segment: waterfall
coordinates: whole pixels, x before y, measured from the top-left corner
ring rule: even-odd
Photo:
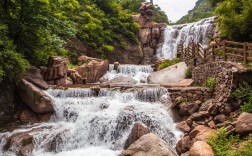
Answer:
[[[162,45],[157,51],[157,58],[162,59],[172,59],[176,57],[177,51],[177,44],[184,44],[184,47],[188,47],[191,42],[200,43],[204,46],[207,46],[209,43],[209,38],[213,36],[215,32],[216,25],[214,21],[216,17],[211,17],[209,18],[203,19],[197,22],[193,23],[184,24],[171,26],[167,26],[166,30],[165,30],[163,47]]]
[[[114,66],[115,65],[111,64],[109,66],[109,70],[103,78],[105,78],[107,80],[111,80],[118,77],[130,77],[138,81],[139,82],[147,82],[147,78],[152,71],[153,73],[153,70],[150,65],[133,65],[129,64],[119,65],[118,69],[117,70],[113,70]]]
[[[176,129],[175,124],[165,104],[169,104],[169,94],[166,88],[158,87],[146,87],[144,88],[133,88],[125,90],[123,92],[117,89],[101,89],[98,95],[94,93],[91,89],[80,88],[58,89],[50,89],[45,92],[54,99],[54,105],[55,113],[50,122],[32,126],[26,129],[20,129],[10,132],[0,134],[0,155],[4,154],[9,155],[15,155],[16,147],[11,147],[9,151],[2,151],[7,138],[17,133],[26,132],[33,136],[34,151],[30,155],[39,156],[80,156],[84,155],[95,156],[116,156],[122,151],[124,144],[135,122],[140,122],[146,125],[152,133],[156,134],[163,139],[173,147],[181,137],[182,133]]]

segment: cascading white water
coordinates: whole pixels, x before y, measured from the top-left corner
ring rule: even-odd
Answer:
[[[107,80],[111,80],[118,77],[130,77],[138,81],[139,83],[142,79],[143,82],[146,82],[147,80],[147,78],[152,71],[153,73],[153,70],[150,65],[133,65],[129,64],[119,65],[118,69],[117,70],[113,70],[114,66],[115,65],[111,64],[109,66],[109,71],[102,77],[105,78]]]
[[[2,152],[3,147],[6,142],[6,138],[14,134],[19,132],[32,130],[29,134],[33,136],[34,150],[30,155],[39,156],[81,156],[85,155],[92,156],[115,156],[119,154],[122,149],[127,138],[135,122],[141,122],[147,126],[150,130],[152,132],[158,135],[171,145],[174,147],[176,143],[180,138],[182,133],[176,129],[172,118],[163,103],[168,103],[169,97],[167,90],[163,88],[147,88],[129,89],[123,92],[116,90],[101,89],[100,94],[96,98],[95,92],[89,89],[78,89],[75,88],[64,90],[56,89],[48,89],[47,94],[54,98],[55,115],[49,123],[43,123],[27,130],[22,129],[11,132],[0,134],[0,155],[3,154],[15,155],[15,147],[11,148],[13,150]]]
[[[209,37],[213,36],[215,32],[216,25],[214,21],[216,17],[209,17],[211,18],[202,19],[201,21],[193,23],[184,24],[180,25],[168,26],[167,27],[165,31],[164,40],[165,40],[162,47],[160,47],[157,51],[157,58],[162,59],[172,59],[176,57],[177,51],[177,45],[180,44],[184,44],[184,47],[188,47],[191,42],[200,43],[206,47],[209,43]]]

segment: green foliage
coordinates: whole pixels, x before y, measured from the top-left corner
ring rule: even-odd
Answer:
[[[170,60],[166,60],[159,65],[159,68],[162,69],[166,68],[173,65],[178,63],[182,61],[181,60],[180,58],[175,58],[177,59]]]
[[[195,22],[201,20],[201,19],[209,17],[214,16],[214,7],[212,7],[209,1],[210,0],[198,0],[196,3],[195,7],[191,10],[189,11],[187,15],[183,16],[181,19],[176,22],[176,24],[181,24]]]
[[[70,61],[68,64],[68,68],[71,69],[75,68],[79,65],[74,64],[73,65]]]
[[[188,67],[185,74],[186,76],[186,78],[192,78],[192,67]]]
[[[244,141],[239,141],[241,142],[240,144],[244,147],[238,150],[234,150],[231,155],[232,156],[251,156],[252,154],[252,136],[247,137]]]
[[[252,137],[250,136],[244,139],[240,139],[238,135],[234,136],[235,135],[228,136],[226,130],[223,128],[222,128],[218,130],[218,137],[216,138],[211,138],[209,141],[210,145],[213,147],[216,156],[251,156],[252,154]],[[241,147],[238,149],[232,149],[232,145],[235,145]]]
[[[118,0],[118,1],[125,10],[132,14],[138,14],[139,12],[139,10],[141,6],[142,0]],[[168,23],[168,18],[165,12],[161,10],[161,9],[158,5],[154,5],[154,10],[153,19],[151,19],[155,22],[160,23],[167,23],[168,25],[169,21]]]
[[[232,136],[234,135],[228,136],[226,130],[223,128],[222,128],[218,130],[218,137],[216,138],[211,138],[209,141],[210,144],[213,148],[215,152],[215,155],[218,156],[230,156],[231,152],[230,151],[231,145],[238,141],[239,136]]]
[[[115,50],[114,49],[113,45],[121,44],[125,50],[128,46],[124,40],[125,38],[133,43],[137,44],[138,42],[137,34],[139,29],[139,25],[133,22],[130,14],[123,10],[116,0],[64,0],[60,1],[38,0],[5,0],[0,2],[0,62],[0,84],[5,81],[12,82],[16,80],[28,66],[28,62],[33,65],[46,65],[49,57],[53,55],[68,56],[72,64],[77,64],[76,59],[77,55],[76,52],[69,52],[63,48],[68,40],[76,37],[86,44],[91,52],[96,52],[100,57],[105,57]]]
[[[109,45],[105,45],[104,44],[103,49],[106,53],[112,53],[114,51],[114,47]]]
[[[248,102],[246,102],[241,106],[240,110],[243,112],[245,112],[252,113],[252,96],[250,96]]]
[[[0,23],[0,67],[0,84],[4,85],[4,84],[8,83],[12,83],[16,81],[17,81],[20,76],[25,70],[29,66],[28,62],[24,59],[22,55],[16,52],[16,50],[15,46],[9,38],[8,39],[7,32],[7,25],[2,24]]]
[[[215,89],[216,85],[216,78],[214,77],[208,77],[207,81],[205,82],[204,86],[209,88],[213,90]]]
[[[252,95],[252,86],[251,86],[247,83],[245,82],[241,82],[243,83],[239,84],[239,87],[231,94],[234,95],[236,98],[237,99],[245,100],[250,98],[249,97]]]
[[[215,11],[217,13],[218,17],[217,22],[218,22],[221,33],[221,37],[226,38],[237,41],[252,41],[252,13],[252,0],[224,0],[217,8]]]
[[[137,34],[140,26],[133,22],[130,14],[123,10],[121,6],[117,2],[116,0],[110,0],[106,1],[98,0],[93,1],[91,0],[86,0],[79,4],[81,4],[79,11],[71,15],[69,15],[71,19],[77,22],[77,26],[78,30],[77,36],[89,46],[91,51],[95,52],[102,56],[107,55],[102,53],[104,50],[104,46],[108,45],[113,46],[116,40],[118,43],[124,42],[124,38],[128,38],[132,43],[138,43]],[[105,48],[106,53],[107,49]]]
[[[241,111],[244,112],[252,113],[252,86],[251,86],[247,83],[246,82],[242,82],[243,83],[239,84],[239,87],[231,94],[237,99],[239,99],[244,101],[244,103],[240,108]]]
[[[160,23],[165,23],[169,24],[168,18],[165,12],[161,10],[161,8],[157,5],[155,5],[154,8],[154,12],[153,19],[151,19],[155,22]]]

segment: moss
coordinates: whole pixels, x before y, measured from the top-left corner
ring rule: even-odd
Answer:
[[[175,58],[177,59],[170,60],[166,60],[159,65],[159,68],[162,69],[166,68],[173,65],[178,63],[182,61],[181,60],[180,58]]]

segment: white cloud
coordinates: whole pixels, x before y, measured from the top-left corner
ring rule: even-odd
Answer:
[[[163,11],[165,11],[170,21],[174,22],[178,20],[183,16],[187,14],[187,12],[193,8],[194,7],[197,0],[153,0],[154,4],[158,4]]]

